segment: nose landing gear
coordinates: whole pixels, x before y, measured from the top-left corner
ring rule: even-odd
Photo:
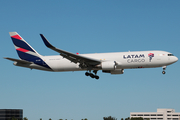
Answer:
[[[162,74],[165,74],[167,72],[163,71],[162,70]]]
[[[166,66],[161,67],[163,68],[162,74],[163,74],[167,73],[165,72],[166,68]]]
[[[95,74],[97,74],[97,70],[94,70],[93,73],[90,72],[87,72],[85,73],[86,76],[90,76],[91,78],[94,78],[98,80],[99,79],[99,76]],[[94,73],[94,74],[93,74]]]

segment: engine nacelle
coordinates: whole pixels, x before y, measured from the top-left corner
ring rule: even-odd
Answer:
[[[115,70],[103,70],[102,72],[114,74],[123,74],[124,73],[124,69],[117,69]]]
[[[101,64],[102,70],[115,70],[116,69],[116,65],[115,61],[105,61],[107,62],[102,62]]]
[[[123,74],[124,73],[124,69],[118,69],[111,71],[111,74]]]

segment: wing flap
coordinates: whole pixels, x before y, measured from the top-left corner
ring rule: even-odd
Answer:
[[[41,37],[45,45],[49,48],[59,53],[60,53],[61,56],[69,60],[74,63],[80,63],[80,67],[82,65],[91,66],[95,66],[101,63],[101,61],[96,59],[91,58],[83,56],[78,54],[79,55],[70,52],[59,49],[53,46],[43,35],[44,34],[40,34]]]

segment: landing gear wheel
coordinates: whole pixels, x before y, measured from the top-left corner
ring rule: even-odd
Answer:
[[[99,76],[95,75],[95,77],[98,81],[99,77]]]
[[[84,74],[87,76],[91,75],[87,72]]]
[[[90,72],[90,77],[93,78],[95,78],[95,76],[91,73]]]
[[[97,70],[94,70],[92,74],[90,70],[90,72],[86,72],[85,74],[86,76],[90,76],[92,78],[99,79],[99,76],[95,74],[97,74]],[[93,73],[94,73],[94,74],[93,75]]]
[[[162,70],[162,74],[165,74],[167,72],[163,71]]]

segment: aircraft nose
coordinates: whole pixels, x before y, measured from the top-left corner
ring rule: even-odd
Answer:
[[[175,55],[172,60],[173,64],[174,63],[178,61],[178,59]]]
[[[179,61],[178,60],[177,56],[176,58],[175,56],[175,62]]]

